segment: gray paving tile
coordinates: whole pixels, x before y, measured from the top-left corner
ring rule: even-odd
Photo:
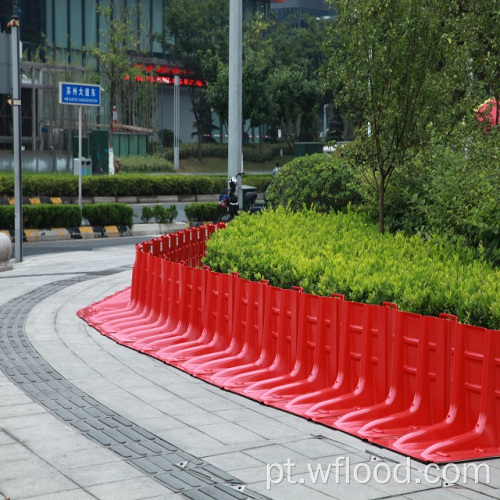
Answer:
[[[234,452],[232,453],[223,453],[204,457],[205,461],[224,470],[229,471],[257,467],[263,465],[260,461],[244,453],[238,452]]]
[[[137,500],[157,496],[166,496],[168,499],[168,493],[163,486],[154,480],[147,477],[135,478],[123,481],[108,482],[105,484],[91,486],[86,489],[96,497],[103,500]]]

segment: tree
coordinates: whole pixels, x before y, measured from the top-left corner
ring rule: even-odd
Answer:
[[[164,0],[164,33],[156,35],[163,47],[167,59],[176,63],[193,74],[196,79],[206,80],[203,61],[212,54],[219,54],[223,61],[227,61],[228,56],[229,20],[229,3],[216,0],[205,0],[201,2],[194,0]],[[196,134],[198,138],[198,159],[201,160],[201,146],[203,135],[207,129],[206,122],[206,99],[198,94],[205,92],[203,88],[189,86],[189,91],[195,122]]]
[[[316,117],[321,96],[319,84],[316,80],[308,80],[306,70],[296,65],[285,67],[278,67],[270,73],[268,82],[270,107],[269,114],[279,121],[285,139],[289,147],[293,150],[293,145],[300,135],[302,128],[312,128]]]
[[[281,27],[257,14],[245,23],[243,38],[243,119],[250,122],[250,127],[259,127],[263,124],[276,125],[283,129],[285,138],[290,148],[299,136],[301,129],[314,129],[321,97],[321,93],[316,72],[321,58],[321,40],[317,40],[325,26],[313,21],[311,27],[292,27],[285,24]],[[207,91],[207,99],[219,115],[222,121],[226,120],[228,102],[227,63],[216,54],[206,59]],[[286,46],[293,56],[287,54]]]
[[[100,74],[109,95],[109,133],[108,137],[109,155],[109,173],[114,174],[113,141],[113,125],[112,121],[113,109],[117,104],[119,92],[125,88],[127,76],[133,82],[140,72],[135,65],[145,53],[141,48],[144,42],[141,38],[144,26],[137,26],[137,18],[141,18],[140,6],[130,9],[124,7],[119,9],[111,0],[108,6],[97,6],[97,14],[104,18],[105,28],[100,30],[100,40],[98,46],[92,46],[88,49],[84,48],[85,52],[97,59]]]
[[[326,59],[323,69],[326,85],[334,91],[335,103],[342,114],[357,127],[356,135],[360,145],[356,152],[355,159],[358,169],[378,195],[379,231],[384,233],[384,197],[393,174],[424,146],[428,138],[428,125],[433,123],[435,128],[446,127],[456,119],[450,110],[457,110],[459,103],[454,101],[460,82],[456,81],[453,64],[446,57],[448,37],[444,34],[447,3],[440,0],[330,0],[339,13],[338,20],[329,32],[329,41],[325,47]]]

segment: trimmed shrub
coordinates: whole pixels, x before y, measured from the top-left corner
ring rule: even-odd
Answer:
[[[226,208],[221,206],[218,202],[208,202],[204,203],[194,203],[186,206],[184,210],[187,217],[189,221],[194,222],[217,221],[221,217],[226,214],[227,210]]]
[[[161,205],[154,205],[153,207],[147,206],[142,206],[141,220],[145,223],[149,223],[150,219],[154,218],[157,223],[172,223],[175,218],[177,217],[178,213],[176,206],[172,205],[168,208],[166,208]]]
[[[15,206],[0,206],[0,229],[14,229],[15,225]]]
[[[153,215],[157,223],[172,223],[175,218],[177,217],[178,213],[176,205],[171,205],[167,208],[160,205],[155,205],[152,210],[153,211]]]
[[[279,169],[267,191],[266,198],[271,206],[288,205],[294,210],[299,210],[304,206],[309,207],[313,205],[317,211],[328,212],[333,209],[337,211],[345,209],[348,204],[358,204],[361,200],[357,192],[349,186],[352,174],[346,162],[337,157],[319,153],[295,158]]]
[[[48,205],[43,204],[39,205],[29,205],[23,206],[23,226],[27,229],[46,229],[56,227],[77,227],[81,225],[82,216],[82,212],[79,206],[75,205]],[[0,229],[14,229],[15,225],[15,206],[0,206]]]
[[[119,203],[97,203],[95,204],[88,204],[83,206],[83,216],[88,220],[90,225],[95,226],[120,225],[133,226],[133,209],[125,204]]]
[[[217,231],[207,244],[207,255],[203,262],[215,271],[227,273],[238,272],[242,278],[254,280],[268,279],[272,285],[287,288],[300,285],[306,292],[329,296],[333,292],[344,294],[348,300],[377,304],[387,301],[397,303],[400,309],[416,313],[435,316],[442,312],[457,315],[460,321],[495,329],[500,328],[500,269],[494,268],[491,263],[475,259],[473,251],[465,248],[455,248],[441,239],[426,241],[417,236],[405,237],[402,233],[381,235],[376,225],[368,222],[360,215],[350,211],[346,214],[322,214],[304,210],[296,212],[281,207],[275,211],[265,211],[258,217],[243,213],[233,220],[224,231]]]

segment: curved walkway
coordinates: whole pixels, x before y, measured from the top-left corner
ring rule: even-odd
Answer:
[[[89,327],[75,315],[78,309],[129,285],[134,248],[115,248],[111,254],[110,250],[35,257],[16,265],[14,270],[0,274],[0,385],[0,495],[11,499],[150,498],[236,499],[255,498],[426,498],[431,494],[440,498],[498,498],[500,460],[487,461],[492,468],[491,481],[445,488],[445,482],[437,478],[436,484],[426,483],[422,464],[411,462],[412,481],[407,485],[394,481],[379,485],[373,478],[364,485],[348,479],[345,467],[326,481],[313,481],[310,473],[321,464],[325,469],[338,459],[349,460],[352,468],[359,464],[372,471],[379,463],[394,467],[406,459],[352,437],[223,391],[153,359],[118,345]],[[265,481],[272,463],[272,482]],[[286,463],[294,464],[288,477]],[[280,470],[285,474],[278,485]]]

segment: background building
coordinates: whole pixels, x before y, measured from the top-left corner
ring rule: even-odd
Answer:
[[[307,15],[317,17],[327,17],[335,15],[335,10],[331,8],[327,5],[326,0],[284,0],[281,2],[271,4],[270,8],[275,14],[280,21],[289,18],[295,18],[299,24],[303,15]]]
[[[97,6],[106,7],[112,3],[117,13],[124,7],[130,10],[139,6],[141,15],[137,20],[138,33],[140,26],[141,48],[144,52],[142,64],[148,68],[148,80],[155,83],[155,97],[150,102],[148,110],[143,105],[118,103],[117,109],[117,135],[147,135],[147,141],[160,140],[158,132],[165,129],[173,130],[174,102],[174,75],[187,70],[186,78],[181,78],[180,101],[180,137],[182,142],[192,142],[196,140],[193,127],[194,120],[188,86],[201,84],[191,78],[187,68],[177,68],[164,58],[161,45],[149,35],[163,31],[163,0],[0,0],[0,31],[4,31],[13,14],[18,15],[24,56],[22,66],[22,142],[25,153],[23,163],[28,163],[28,170],[41,171],[50,169],[65,170],[69,159],[73,157],[78,125],[77,107],[58,104],[58,81],[85,82],[91,72],[100,68],[84,51],[84,47],[98,46],[101,31],[106,29],[105,18],[97,13]],[[12,120],[10,107],[5,104],[7,96],[0,96],[0,170],[9,169],[12,144]],[[84,108],[84,130],[90,132],[98,130],[104,132],[112,119],[106,101],[108,97],[105,91],[102,95],[103,102],[101,108]],[[282,0],[243,0],[246,14],[251,14],[258,11],[268,13],[272,1],[278,2]],[[145,153],[145,147],[129,149],[130,142],[118,137],[118,155]],[[132,144],[146,144],[141,139]],[[128,147],[121,151],[122,142]],[[30,152],[37,153],[31,160]]]

